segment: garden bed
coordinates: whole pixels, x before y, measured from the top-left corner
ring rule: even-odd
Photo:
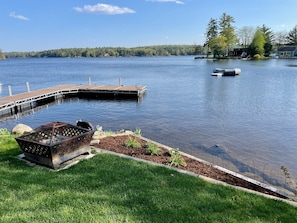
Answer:
[[[117,135],[113,136],[107,136],[100,139],[100,143],[94,145],[94,147],[126,155],[153,162],[160,164],[169,165],[203,176],[227,183],[228,184],[252,190],[262,193],[282,198],[288,198],[274,191],[243,179],[219,169],[211,165],[192,158],[188,156],[181,154],[182,159],[185,161],[186,165],[176,165],[176,163],[172,163],[172,156],[167,148],[160,146],[158,146],[159,151],[158,155],[153,155],[149,152],[147,148],[148,140],[141,137],[126,135]],[[132,139],[140,143],[140,148],[132,147],[128,147],[127,142]]]

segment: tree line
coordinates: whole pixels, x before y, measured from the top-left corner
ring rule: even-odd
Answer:
[[[55,57],[131,57],[135,56],[139,57],[150,56],[172,56],[191,55],[204,54],[208,55],[211,54],[215,57],[220,57],[237,56],[239,55],[234,55],[235,49],[240,49],[241,56],[249,56],[255,58],[261,58],[267,56],[273,52],[277,52],[280,47],[290,45],[297,46],[297,24],[293,29],[288,32],[283,31],[275,32],[270,28],[264,25],[255,28],[250,26],[245,26],[236,30],[234,25],[235,19],[231,16],[225,13],[223,13],[219,19],[211,18],[207,26],[205,36],[205,41],[204,45],[170,45],[148,46],[130,48],[118,47],[75,48],[55,49],[36,52],[11,52],[3,53],[0,48],[0,59],[9,58],[23,58],[32,57],[36,58]]]
[[[11,52],[5,53],[6,58],[23,58],[32,57],[36,58],[59,57],[88,57],[86,58],[93,57],[132,57],[137,56],[135,57],[152,56],[172,56],[191,55],[195,55],[198,51],[202,51],[201,46],[189,45],[162,45],[160,46],[151,46],[130,48],[116,47],[108,47],[86,48],[72,48],[58,49],[48,50],[37,52]]]
[[[1,49],[0,50],[0,60],[3,59],[5,59],[5,56]]]
[[[225,13],[223,13],[219,19],[211,18],[207,26],[205,35],[206,39],[204,46],[208,47],[207,54],[212,53],[214,57],[223,57],[228,56],[232,53],[235,46],[242,49],[245,54],[255,58],[261,58],[267,56],[272,52],[278,51],[281,46],[292,45],[297,46],[297,24],[293,29],[288,32],[283,31],[275,32],[270,28],[264,25],[260,27],[254,28],[255,27],[246,26],[236,30],[235,25],[234,27],[235,20],[233,17]]]

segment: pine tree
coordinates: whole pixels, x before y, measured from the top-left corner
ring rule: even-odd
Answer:
[[[235,29],[233,25],[231,24],[235,22],[235,19],[231,16],[225,13],[224,12],[220,18],[219,26],[220,30],[220,35],[225,37],[226,39],[226,44],[227,48],[226,50],[227,56],[231,47],[236,41]]]
[[[297,45],[297,25],[290,31],[289,32],[287,38],[289,46],[290,45]]]
[[[206,38],[206,40],[205,44],[207,47],[207,58],[208,56],[209,51],[211,40],[217,37],[218,37],[218,24],[216,19],[211,18],[208,24],[207,29],[205,34]]]
[[[265,42],[264,47],[265,53],[263,53],[267,56],[269,55],[272,50],[273,46],[272,44],[274,40],[274,34],[272,30],[264,25],[260,28],[260,29],[264,35],[265,37]]]

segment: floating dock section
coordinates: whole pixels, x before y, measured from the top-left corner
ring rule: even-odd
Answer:
[[[212,76],[235,76],[240,74],[241,73],[241,69],[239,68],[217,68],[213,70]]]
[[[0,98],[0,118],[14,115],[18,113],[33,109],[39,106],[47,104],[55,101],[59,99],[66,98],[75,97],[89,99],[136,99],[140,98],[145,94],[146,90],[146,86],[123,86],[101,85],[72,85],[68,84],[32,91],[28,90],[28,92],[23,93]]]

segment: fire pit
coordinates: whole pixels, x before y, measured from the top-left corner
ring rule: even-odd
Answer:
[[[93,135],[94,131],[89,129],[87,129],[69,124],[60,122],[54,122],[47,124],[43,125],[35,129],[31,132],[16,138],[16,140],[24,153],[26,159],[27,159],[38,164],[44,165],[57,170],[62,163],[74,158],[85,153],[89,152],[89,145]]]

